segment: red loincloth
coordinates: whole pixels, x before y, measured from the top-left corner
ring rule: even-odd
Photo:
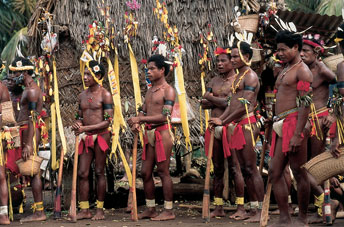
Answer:
[[[231,136],[231,141],[229,141],[229,145],[230,149],[241,150],[243,149],[246,144],[246,139],[245,141],[244,133],[242,129],[242,126],[250,123],[256,123],[256,119],[254,115],[253,116],[247,117],[240,121],[235,128],[233,133]]]
[[[286,116],[286,117],[283,122],[282,131],[282,152],[286,153],[290,151],[289,150],[290,141],[293,136],[296,129],[297,122],[298,112],[294,112]],[[270,156],[273,157],[275,149],[276,139],[276,133],[273,129],[271,147],[270,152]],[[304,137],[302,133],[301,136],[302,139]]]
[[[227,128],[228,124],[224,125],[226,126],[222,126],[222,144],[224,156],[224,158],[230,157],[231,156],[229,142],[228,144],[227,133]],[[205,133],[205,153],[208,158],[208,154],[210,139],[210,131],[208,127]]]
[[[94,149],[95,141],[93,141],[93,135],[97,135],[97,136],[96,140],[101,150],[105,153],[109,148],[109,147],[106,141],[101,135],[103,135],[111,132],[108,131],[104,131],[106,132],[97,133],[86,133],[86,135],[85,139],[81,139],[79,145],[78,149],[78,153],[80,156],[83,152],[85,147],[86,153],[88,153],[88,148],[90,148]]]
[[[157,157],[157,161],[158,163],[166,160],[166,156],[165,151],[163,145],[162,137],[160,132],[169,129],[168,124],[164,124],[155,128],[155,133],[154,131],[155,137],[155,149]],[[146,130],[144,137],[144,144],[142,156],[142,160],[146,160],[146,147],[148,143],[148,137],[147,132]],[[146,124],[145,127],[147,130],[151,130],[154,129],[151,124]]]
[[[6,162],[5,167],[10,170],[13,174],[17,175],[20,173],[19,170],[18,165],[17,167],[16,161],[22,158],[22,136],[23,131],[28,129],[28,124],[27,124],[20,126],[19,132],[20,138],[20,142],[21,146],[18,148],[10,149],[6,151]]]

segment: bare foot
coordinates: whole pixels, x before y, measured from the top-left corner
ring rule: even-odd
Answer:
[[[249,218],[249,216],[247,216],[247,213],[244,208],[243,205],[239,205],[237,208],[236,212],[228,217],[231,219],[238,220],[243,220]]]
[[[102,208],[97,208],[96,211],[96,213],[91,220],[95,221],[98,220],[103,220],[105,219],[104,212]]]
[[[319,215],[317,211],[312,215],[311,215],[308,222],[311,224],[322,223],[323,223],[323,218],[320,216]]]
[[[36,212],[29,216],[21,219],[20,220],[21,223],[29,222],[40,221],[44,221],[46,220],[46,216],[44,212],[45,211],[36,211]]]
[[[143,212],[138,215],[138,219],[154,218],[158,216],[158,213],[157,213],[155,208],[154,207],[152,208],[146,208]]]
[[[167,210],[165,209],[164,211],[157,216],[153,218],[150,219],[153,221],[161,221],[174,220],[175,218],[175,216],[173,210]]]
[[[0,225],[9,225],[10,223],[10,219],[9,221],[8,215],[0,215]]]
[[[250,219],[245,220],[245,222],[254,223],[258,223],[260,222],[261,214],[261,210],[259,209],[257,210],[256,210],[254,215],[249,218]]]
[[[298,218],[293,222],[293,226],[307,227],[309,226],[308,223],[307,219],[302,219]]]
[[[92,214],[90,213],[89,209],[81,209],[78,213],[76,218],[78,219],[76,220],[86,219],[90,219],[92,218]]]
[[[225,212],[224,214],[223,206],[216,206],[213,212],[211,212],[211,218],[220,217],[225,217]]]

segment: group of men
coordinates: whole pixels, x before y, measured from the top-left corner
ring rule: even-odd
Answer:
[[[269,166],[269,182],[272,183],[275,198],[278,204],[280,216],[279,222],[272,226],[304,226],[308,224],[307,213],[311,189],[315,198],[315,205],[318,209],[314,217],[309,220],[313,223],[322,222],[322,206],[324,202],[324,191],[322,187],[318,186],[314,178],[302,167],[308,160],[325,151],[328,134],[332,141],[330,150],[337,159],[343,149],[336,128],[336,120],[343,121],[342,111],[329,108],[329,92],[331,84],[337,84],[337,92],[334,99],[340,100],[344,92],[343,85],[344,81],[343,62],[338,65],[337,76],[320,60],[320,54],[325,50],[318,40],[304,38],[299,34],[289,31],[279,31],[276,37],[277,54],[282,66],[278,71],[275,84],[275,96],[273,125],[270,154],[271,158]],[[257,96],[259,88],[259,80],[257,75],[250,67],[252,55],[252,51],[246,42],[238,42],[229,49],[217,48],[217,68],[220,75],[211,80],[201,102],[204,109],[212,109],[209,130],[214,130],[215,141],[213,146],[214,180],[215,209],[212,213],[212,217],[224,217],[222,193],[223,193],[224,159],[228,160],[229,169],[234,178],[237,210],[230,218],[241,220],[245,219],[249,222],[259,222],[264,194],[264,185],[256,165],[255,141],[259,132],[256,122],[254,111],[257,104]],[[290,192],[289,166],[296,181],[299,212],[298,219],[292,224],[288,202],[288,196]],[[243,209],[245,184],[246,185],[251,208],[249,214]],[[337,31],[337,39],[343,51],[344,44],[342,32]],[[333,212],[339,204],[333,202]],[[206,132],[206,148],[209,137]],[[342,101],[339,107],[343,108]],[[265,135],[267,140],[270,135]]]
[[[319,59],[319,55],[324,49],[316,40],[302,39],[301,35],[288,31],[279,31],[276,37],[277,54],[283,66],[276,79],[274,113],[270,155],[269,177],[280,212],[280,219],[276,226],[291,225],[288,198],[291,186],[286,179],[286,169],[290,167],[296,180],[299,208],[299,217],[294,225],[307,226],[307,212],[311,188],[315,196],[320,216],[323,200],[323,191],[301,166],[311,158],[324,151],[328,132],[335,128],[336,116],[328,109],[329,85],[337,83],[338,96],[344,95],[344,62],[339,64],[337,77]],[[200,103],[204,109],[211,109],[211,118],[205,136],[205,152],[209,147],[210,131],[214,131],[214,142],[213,149],[215,210],[211,213],[212,217],[225,217],[222,200],[224,169],[224,160],[227,159],[230,173],[234,178],[237,209],[229,218],[259,223],[264,195],[264,182],[256,166],[257,160],[255,145],[260,131],[255,114],[260,83],[259,78],[250,66],[253,52],[248,42],[239,41],[229,48],[220,48],[216,49],[218,76],[212,78]],[[146,208],[138,217],[159,221],[174,219],[172,182],[169,171],[170,157],[172,152],[173,140],[169,118],[173,109],[176,94],[174,88],[165,81],[171,67],[163,55],[152,55],[148,61],[148,77],[153,86],[146,93],[144,105],[140,108],[138,116],[129,118],[128,123],[134,133],[140,133],[142,123],[145,127],[141,175],[143,179],[146,202]],[[106,69],[95,60],[87,62],[83,78],[86,88],[79,96],[79,109],[72,127],[76,135],[80,136],[78,173],[80,190],[79,192],[80,210],[76,218],[85,219],[100,220],[105,218],[103,209],[106,189],[105,171],[106,155],[109,150],[111,133],[109,127],[113,120],[113,105],[111,93],[101,86]],[[7,88],[0,82],[0,102],[12,100],[17,124],[20,128],[20,146],[12,150],[5,150],[6,164],[0,166],[0,224],[9,224],[8,213],[8,195],[5,168],[14,173],[19,174],[15,161],[20,159],[27,160],[34,152],[40,141],[40,128],[34,125],[35,119],[40,116],[43,108],[43,93],[33,79],[34,66],[28,59],[18,57],[10,64]],[[34,214],[21,220],[22,222],[46,220],[43,204],[41,175],[37,174],[31,179],[34,201]],[[95,163],[95,171],[97,183],[97,196],[96,213],[92,216],[89,203],[89,173],[93,159]],[[162,182],[164,199],[164,211],[159,214],[156,209],[153,175],[155,165]],[[340,154],[340,146],[338,136],[338,130],[334,129],[332,135],[331,151],[337,158]],[[248,213],[244,208],[244,200],[245,184],[251,208]],[[343,51],[344,48],[344,34],[338,32],[337,37]]]

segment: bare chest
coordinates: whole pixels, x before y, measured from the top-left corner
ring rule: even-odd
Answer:
[[[212,89],[213,91],[214,96],[223,97],[225,97],[229,95],[231,91],[231,85],[233,80],[220,80],[222,81],[218,81],[214,84]]]
[[[158,90],[153,92],[152,90],[149,90],[146,95],[145,103],[147,107],[147,108],[152,107],[158,106],[161,105],[161,107],[164,103],[164,89],[160,89]]]

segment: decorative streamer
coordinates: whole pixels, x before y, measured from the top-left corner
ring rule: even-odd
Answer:
[[[176,53],[175,58],[175,60],[177,64],[177,66],[174,71],[175,77],[175,87],[177,91],[179,104],[180,106],[180,110],[182,126],[185,138],[186,148],[189,151],[193,150],[192,149],[190,138],[189,125],[188,126],[187,112],[186,97],[186,93],[184,85],[184,80],[183,71],[179,57],[180,55]]]
[[[128,41],[128,45],[130,60],[131,69],[133,84],[134,89],[135,105],[136,115],[138,115],[138,109],[141,105],[142,107],[142,102],[140,89],[139,78],[138,68],[136,59],[130,44]],[[144,146],[142,129],[139,134],[140,139],[142,146]]]

